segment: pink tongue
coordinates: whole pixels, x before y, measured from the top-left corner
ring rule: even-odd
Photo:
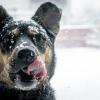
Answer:
[[[45,63],[41,60],[36,60],[28,66],[27,69],[26,73],[29,75],[33,75],[35,78],[39,80],[45,77],[46,75],[47,77],[47,70],[45,66]]]

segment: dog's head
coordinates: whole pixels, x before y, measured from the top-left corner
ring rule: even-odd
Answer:
[[[55,5],[49,2],[42,4],[38,9],[35,14],[32,18],[31,21],[14,21],[13,19],[1,5],[0,8],[0,81],[12,88],[15,88],[23,90],[29,90],[34,89],[32,90],[39,88],[44,82],[52,77],[54,68],[53,69],[54,61],[54,44],[55,38],[59,30],[59,22],[61,17],[61,13],[58,7]]]

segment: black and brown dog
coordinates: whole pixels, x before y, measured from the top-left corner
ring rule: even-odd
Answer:
[[[54,4],[49,2],[46,2],[39,7],[35,14],[32,18],[31,21],[14,21],[13,19],[1,5],[0,8],[0,100],[10,99],[17,100],[55,100],[54,93],[51,87],[50,86],[49,80],[50,80],[54,73],[55,65],[55,61],[54,44],[55,38],[59,30],[59,22],[61,18],[61,12],[59,8]]]

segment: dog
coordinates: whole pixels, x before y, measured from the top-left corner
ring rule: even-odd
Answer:
[[[30,21],[15,21],[8,13],[4,7],[0,6],[0,100],[10,99],[17,100],[55,100],[54,92],[50,85],[50,80],[54,74],[56,60],[54,47],[55,39],[59,31],[59,27],[61,16],[61,10],[54,4],[50,2],[46,2],[41,5],[40,6],[37,10],[33,17],[32,17]]]

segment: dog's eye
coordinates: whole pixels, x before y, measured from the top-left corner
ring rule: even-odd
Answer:
[[[43,52],[45,51],[47,45],[46,42],[46,38],[40,34],[36,34],[38,35],[34,35],[32,38],[32,40],[33,42],[40,51]]]

